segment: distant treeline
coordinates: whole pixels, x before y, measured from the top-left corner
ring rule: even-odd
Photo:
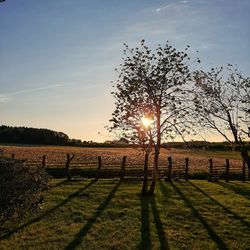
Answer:
[[[23,127],[15,127],[3,125],[0,128],[0,143],[17,144],[24,144],[47,145],[61,145],[68,146],[91,147],[140,147],[137,145],[133,145],[129,144],[127,140],[123,138],[119,140],[107,141],[103,143],[100,143],[92,141],[82,141],[78,139],[70,139],[68,135],[62,132],[59,132],[47,129],[42,129]],[[171,142],[161,144],[165,148],[193,149],[204,150],[238,150],[227,142],[217,142],[195,141],[190,141],[185,143],[183,142]],[[246,145],[250,151],[250,144],[249,141]]]
[[[69,137],[65,133],[53,131],[48,129],[42,129],[23,127],[14,127],[2,125],[1,127],[0,125],[0,142],[3,143],[24,144],[33,144],[58,145],[62,145],[66,144],[70,141]]]
[[[115,141],[109,142],[99,143],[91,141],[82,141],[78,139],[70,139],[68,135],[62,132],[59,132],[47,129],[43,129],[24,127],[15,127],[3,125],[0,128],[0,143],[17,144],[24,144],[47,145],[62,145],[67,146],[98,147],[122,147],[129,146],[123,140],[119,141]]]
[[[234,145],[233,145],[228,142],[217,142],[199,141],[190,141],[186,142],[174,142],[164,143],[161,145],[165,148],[170,148],[189,149],[208,150],[237,150]],[[250,149],[250,142],[246,142],[246,147],[249,151]]]

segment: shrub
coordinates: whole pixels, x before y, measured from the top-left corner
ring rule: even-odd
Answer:
[[[25,162],[21,160],[5,158],[0,158],[0,222],[9,219],[15,219],[27,211],[38,208],[43,199],[43,192],[48,186],[48,176],[43,168],[38,166],[27,166]]]

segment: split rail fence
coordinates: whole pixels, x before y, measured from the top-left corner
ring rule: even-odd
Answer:
[[[76,158],[74,154],[66,154],[65,160],[55,160],[57,159],[50,160],[45,154],[39,159],[27,159],[25,164],[32,166],[36,165],[45,168],[49,175],[56,178],[67,178],[68,180],[72,180],[72,178],[94,178],[98,181],[98,178],[112,178],[117,177],[121,179],[128,178],[143,178],[144,174],[143,168],[146,160],[149,158],[145,156],[144,163],[142,159],[141,163],[129,162],[127,156],[123,156],[119,161],[111,161],[105,157],[99,156],[98,157],[92,156],[85,156]],[[217,181],[223,179],[227,182],[230,180],[240,180],[244,182],[250,179],[250,173],[244,161],[243,161],[241,166],[231,164],[229,159],[225,159],[224,165],[216,163],[213,159],[209,159],[207,163],[207,167],[206,171],[190,171],[190,159],[188,158],[183,159],[182,163],[176,164],[171,156],[167,158],[166,163],[159,166],[159,177],[169,181],[173,179],[206,179],[209,181]],[[149,179],[151,177],[153,166],[149,163],[148,172]],[[10,157],[15,158],[14,153]]]

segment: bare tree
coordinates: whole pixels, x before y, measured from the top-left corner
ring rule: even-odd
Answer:
[[[205,71],[196,72],[195,79],[195,95],[194,99],[195,109],[194,115],[198,120],[199,124],[208,129],[215,131],[233,145],[237,149],[241,152],[241,156],[247,164],[250,171],[250,158],[246,149],[245,143],[250,136],[250,78],[244,76],[236,67],[229,63],[225,71],[223,68],[212,68],[210,72],[203,72]]]
[[[150,50],[145,44],[143,39],[139,48],[129,48],[125,43],[124,56],[123,61],[118,72],[119,76],[115,86],[117,88],[112,93],[116,100],[115,104],[116,108],[112,115],[113,119],[109,120],[113,123],[111,130],[117,130],[121,131],[121,136],[141,145],[147,152],[154,151],[154,163],[152,180],[149,192],[153,194],[158,176],[158,162],[161,146],[162,139],[166,139],[177,134],[182,135],[187,131],[189,127],[187,123],[188,112],[187,103],[187,94],[184,90],[184,85],[191,80],[191,74],[188,65],[190,59],[187,54],[189,46],[185,47],[185,51],[179,52],[167,42],[165,46],[158,45],[155,51]],[[144,191],[146,190],[144,184]]]

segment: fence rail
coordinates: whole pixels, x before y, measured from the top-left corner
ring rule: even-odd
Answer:
[[[67,177],[69,181],[74,177],[79,177],[94,178],[97,180],[100,178],[105,178],[118,177],[122,179],[126,177],[134,177],[143,178],[144,174],[143,170],[144,162],[129,162],[127,156],[124,156],[117,160],[100,156],[83,157],[76,157],[75,154],[66,154],[65,161],[61,159],[57,161],[55,159],[49,160],[45,154],[38,159],[25,159],[27,165],[34,166],[40,166],[46,169],[46,170],[52,177],[63,178]],[[190,171],[191,162],[189,158],[184,158],[181,163],[176,164],[173,158],[170,156],[166,159],[165,164],[160,164],[158,171],[159,178],[163,178],[167,181],[171,181],[173,179],[206,179],[211,182],[223,179],[227,182],[234,179],[245,181],[250,180],[250,173],[244,161],[242,162],[242,166],[235,166],[230,163],[229,159],[225,159],[225,165],[219,165],[212,159],[208,159],[207,171]],[[149,163],[148,170],[148,176],[152,175],[153,166]],[[11,154],[11,158],[15,158],[15,154]]]

